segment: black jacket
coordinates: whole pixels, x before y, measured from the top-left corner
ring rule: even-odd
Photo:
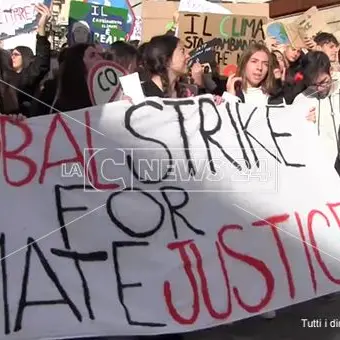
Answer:
[[[15,88],[19,90],[16,91],[19,106],[18,113],[22,113],[25,115],[29,116],[30,106],[32,102],[39,92],[39,84],[50,69],[50,44],[46,36],[41,36],[37,35],[36,50],[36,55],[33,61],[19,73],[12,71],[7,77],[6,81]],[[3,112],[3,114],[8,114],[14,112]],[[5,102],[6,98],[4,98]]]

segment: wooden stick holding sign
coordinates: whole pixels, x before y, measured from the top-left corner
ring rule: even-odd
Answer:
[[[119,100],[122,98],[123,94],[122,86],[121,86],[119,78],[126,75],[128,72],[123,68],[119,65],[111,61],[98,61],[90,70],[88,76],[87,83],[91,101],[94,106],[100,105]]]

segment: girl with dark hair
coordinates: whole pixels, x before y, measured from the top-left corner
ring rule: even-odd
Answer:
[[[15,72],[20,73],[25,68],[29,67],[34,58],[34,54],[32,50],[29,47],[25,46],[17,46],[17,47],[13,49],[11,54],[12,60],[12,66]]]
[[[147,45],[145,50],[144,59],[145,64],[144,65],[151,79],[142,83],[143,90],[146,97],[157,96],[155,97],[177,98],[185,96],[184,94],[184,90],[179,83],[179,78],[185,74],[187,69],[187,62],[189,58],[181,41],[177,37],[168,35],[159,36],[153,37]]]
[[[14,71],[11,69],[10,60],[10,53],[7,51],[0,48],[0,114],[19,114],[19,105],[16,93],[14,89],[8,85],[7,86],[9,79]]]
[[[339,97],[331,96],[334,84],[331,77],[331,64],[329,58],[324,52],[318,51],[312,51],[303,57],[301,63],[301,68],[297,74],[295,79],[296,83],[295,93],[298,94],[295,99],[293,104],[296,104],[314,111],[313,121],[315,124],[317,135],[321,137],[321,141],[325,144],[325,151],[335,158],[338,153],[338,131],[340,123],[339,104]]]
[[[89,95],[87,81],[87,76],[88,72],[95,63],[103,59],[102,55],[102,51],[97,45],[87,44],[78,44],[68,48],[65,53],[63,62],[60,67],[60,72],[59,77],[58,88],[55,100],[55,107],[60,111],[70,111],[92,106],[92,105]]]
[[[30,48],[23,46],[18,46],[13,50],[11,55],[13,72],[8,80],[9,83],[13,88],[18,89],[17,94],[19,105],[19,112],[25,115],[29,115],[30,107],[34,96],[39,89],[39,85],[45,76],[49,72],[50,66],[50,43],[48,40],[46,33],[46,26],[51,15],[49,8],[43,4],[39,4],[35,7],[40,15],[40,18],[38,24],[36,46],[36,55],[34,56],[32,51]]]
[[[266,46],[262,44],[253,44],[244,52],[239,61],[236,75],[230,76],[226,84],[227,93],[224,93],[223,97],[228,100],[237,100],[246,103],[256,103],[259,105],[268,105],[266,104],[276,105],[284,103],[283,94],[278,91],[274,75],[274,71],[273,58],[270,52]]]
[[[88,90],[87,81],[87,75],[89,70],[97,61],[102,60],[102,51],[98,46],[90,44],[76,44],[64,50],[60,57],[61,57],[58,75],[42,92],[39,98],[39,103],[32,113],[32,115],[42,115],[60,111],[58,112],[70,111],[92,106]]]
[[[148,42],[145,43],[141,44],[138,48],[138,60],[137,64],[138,64],[137,68],[141,82],[143,82],[150,79],[147,71],[145,67],[145,63],[146,55],[145,57],[146,49]]]
[[[109,49],[104,53],[104,57],[106,60],[110,60],[122,66],[129,73],[133,73],[137,71],[138,57],[138,52],[137,48],[132,45],[122,41],[117,41],[111,45]]]
[[[299,68],[294,80],[295,82],[295,95],[301,94],[297,97],[301,98],[307,94],[308,98],[313,98],[322,99],[326,98],[329,93],[331,89],[332,82],[331,75],[331,65],[329,59],[325,53],[320,51],[312,51],[307,54],[302,58],[300,68]],[[306,90],[305,94],[301,93]],[[295,102],[299,98],[295,98]]]

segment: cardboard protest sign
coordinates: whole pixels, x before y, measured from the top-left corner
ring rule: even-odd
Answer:
[[[127,74],[127,71],[117,64],[111,61],[99,61],[90,69],[87,82],[91,101],[93,105],[100,105],[108,103],[116,100],[120,100],[123,94],[122,89],[119,78]]]
[[[49,7],[51,4],[51,0],[7,0],[0,2],[0,39],[4,39],[21,34],[25,33],[29,33],[33,31],[37,28],[39,18],[35,7],[37,3],[42,3]]]
[[[71,1],[70,7],[68,40],[70,45],[77,43],[82,43],[97,42],[106,47],[119,40],[126,40],[127,34],[124,30],[124,26],[126,22],[128,10],[121,8],[117,8],[98,5],[76,1]]]
[[[279,44],[287,45],[291,45],[297,48],[304,48],[306,47],[304,39],[313,39],[318,33],[323,31],[327,31],[327,23],[326,23],[322,13],[316,7],[312,7],[292,22],[288,23],[280,21],[281,20],[274,21],[264,26],[264,30],[266,37],[272,37],[276,39]]]
[[[296,19],[293,23],[287,26],[291,29],[290,35],[295,35],[295,40],[292,36],[292,42],[293,46],[305,47],[304,41],[303,43],[304,38],[313,39],[315,35],[325,30],[327,24],[322,13],[316,7],[312,7]]]
[[[119,102],[68,113],[44,116],[13,124],[4,116],[0,116],[1,156],[0,189],[4,196],[0,209],[2,224],[0,232],[1,275],[0,280],[1,338],[5,340],[80,338],[87,336],[143,335],[192,331],[231,322],[339,291],[339,269],[340,206],[339,179],[333,167],[334,159],[327,158],[320,148],[313,124],[306,122],[304,111],[293,107],[256,107],[229,102],[216,107],[211,96],[175,100],[151,98],[135,107]],[[15,206],[20,213],[10,214]]]
[[[275,38],[278,43],[278,44],[285,45],[292,45],[289,38],[287,31],[286,26],[283,22],[277,21],[275,21],[263,26],[264,33],[267,39],[268,38]]]
[[[263,17],[254,17],[235,15],[203,14],[205,13],[180,13],[179,22],[179,30],[178,35],[184,41],[185,47],[190,51],[198,48],[214,38],[219,39],[219,47],[215,52],[215,61],[219,66],[221,75],[223,75],[225,66],[232,64],[237,64],[238,59],[245,49],[251,44],[255,42],[264,42],[265,39],[262,27],[266,22],[267,18]]]
[[[135,28],[136,20],[136,18],[132,7],[129,0],[89,0],[91,1],[85,0],[77,0],[75,1],[80,1],[86,3],[90,3],[94,4],[108,7],[121,8],[128,10],[128,13],[127,20],[124,26],[124,32],[126,32],[128,37],[131,37]]]

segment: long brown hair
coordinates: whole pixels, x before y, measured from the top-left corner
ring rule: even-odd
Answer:
[[[247,50],[245,50],[240,59],[238,65],[236,76],[242,78],[242,89],[247,91],[247,80],[245,74],[247,64],[251,58],[254,53],[261,51],[266,53],[268,57],[268,72],[266,76],[260,85],[260,86],[264,93],[269,94],[273,93],[275,86],[273,58],[268,48],[264,44],[256,43],[249,46]]]
[[[18,99],[16,89],[8,84],[13,82],[11,81],[16,78],[16,73],[11,67],[10,54],[6,51],[0,48],[0,114],[15,114],[20,112]]]
[[[177,46],[181,39],[171,35],[162,35],[160,36],[156,36],[152,38],[145,48],[144,57],[145,66],[147,71],[150,76],[158,75],[160,77],[165,97],[171,97],[170,89],[170,85],[169,81],[168,72],[169,63],[175,50]],[[177,80],[175,86],[176,93],[178,98],[185,96],[185,90]]]
[[[59,70],[58,87],[55,108],[61,111],[70,111],[92,106],[87,85],[87,72],[83,60],[84,54],[87,48],[96,46],[92,44],[81,44],[79,43],[67,48],[64,52]]]

